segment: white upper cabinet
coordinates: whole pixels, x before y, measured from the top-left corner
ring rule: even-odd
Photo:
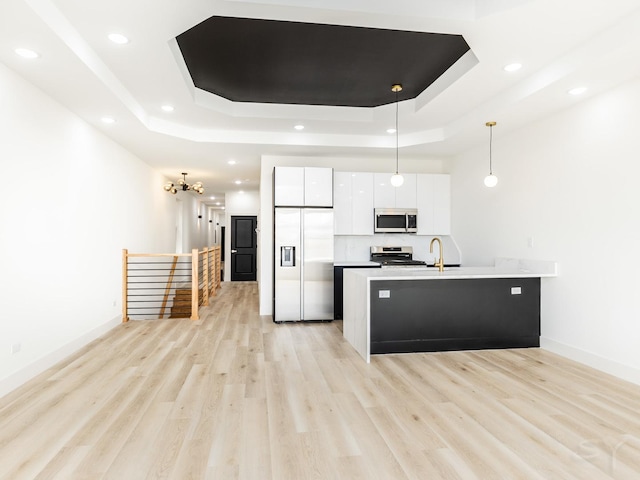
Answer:
[[[417,195],[416,188],[417,174],[403,174],[404,182],[400,187],[391,187],[395,189],[395,208],[417,208]]]
[[[352,235],[372,235],[374,232],[374,204],[373,173],[365,172],[352,173],[352,210],[353,214],[352,231]]]
[[[274,172],[274,206],[282,206],[331,207],[333,204],[333,170],[330,168],[308,167],[275,167]]]
[[[274,172],[274,206],[304,206],[304,167],[275,167]]]
[[[373,235],[373,212],[374,208],[373,197],[373,173],[365,172],[334,172],[334,219],[335,223],[334,234],[339,235]]]
[[[374,208],[395,208],[395,187],[392,186],[390,182],[391,174],[387,173],[374,173]]]
[[[434,175],[434,230],[436,234],[448,235],[451,234],[451,203],[450,180],[450,175],[440,174],[438,175]]]
[[[450,176],[446,174],[417,174],[417,183],[418,235],[450,235]]]
[[[334,172],[334,235],[350,235],[352,230],[352,185],[350,172]]]
[[[311,167],[304,167],[304,206],[327,207],[333,206],[333,171],[331,168]]]
[[[417,208],[416,184],[417,174],[402,174],[404,181],[400,187],[395,187],[390,183],[391,173],[374,173],[374,200],[375,208]]]

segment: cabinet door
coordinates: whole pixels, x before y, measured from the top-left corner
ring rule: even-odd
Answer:
[[[366,172],[351,173],[352,219],[352,229],[351,231],[353,235],[373,235],[374,231],[374,173]]]
[[[374,173],[374,204],[375,208],[395,208],[395,188],[390,184],[391,173]]]
[[[434,195],[434,213],[433,211],[434,222],[433,229],[435,234],[444,235],[449,235],[451,232],[450,217],[451,213],[450,176],[445,174],[439,174],[437,175],[433,175]]]
[[[418,235],[434,235],[434,175],[426,174],[417,174],[417,202],[418,216],[417,220],[418,224]]]
[[[329,168],[315,167],[304,167],[304,205],[308,207],[329,207],[333,206],[333,169]]]
[[[404,182],[400,187],[391,187],[395,189],[395,208],[407,208],[414,209],[417,207],[416,188],[416,174],[403,174]]]
[[[304,167],[275,167],[274,172],[274,206],[304,206]]]
[[[417,179],[418,228],[418,235],[450,235],[450,176],[446,174],[418,174]]]
[[[334,235],[350,235],[352,232],[352,172],[334,172]]]

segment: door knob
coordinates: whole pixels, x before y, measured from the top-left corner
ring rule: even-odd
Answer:
[[[237,250],[232,249],[231,252],[232,253],[237,253]]]

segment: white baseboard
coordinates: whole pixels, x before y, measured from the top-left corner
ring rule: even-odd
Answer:
[[[548,338],[540,337],[540,347],[562,356],[589,366],[627,381],[640,385],[640,368],[627,365],[606,358]]]
[[[0,380],[0,398],[19,387],[36,376],[77,351],[91,342],[122,323],[122,317],[118,316],[82,335],[76,339],[38,359],[14,373]]]

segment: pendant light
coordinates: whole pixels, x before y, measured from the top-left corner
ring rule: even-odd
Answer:
[[[394,84],[391,88],[392,92],[394,92],[396,96],[396,107],[395,122],[396,144],[396,167],[395,174],[393,174],[390,181],[393,187],[399,187],[403,184],[404,180],[403,176],[399,174],[398,164],[399,162],[399,143],[398,138],[399,134],[398,129],[398,94],[402,89],[402,84]]]
[[[487,125],[490,129],[489,155],[489,166],[490,168],[489,175],[485,177],[484,182],[485,186],[492,188],[496,186],[498,182],[498,178],[493,174],[492,169],[492,129],[496,124],[495,120],[490,122],[486,122],[486,127]]]

